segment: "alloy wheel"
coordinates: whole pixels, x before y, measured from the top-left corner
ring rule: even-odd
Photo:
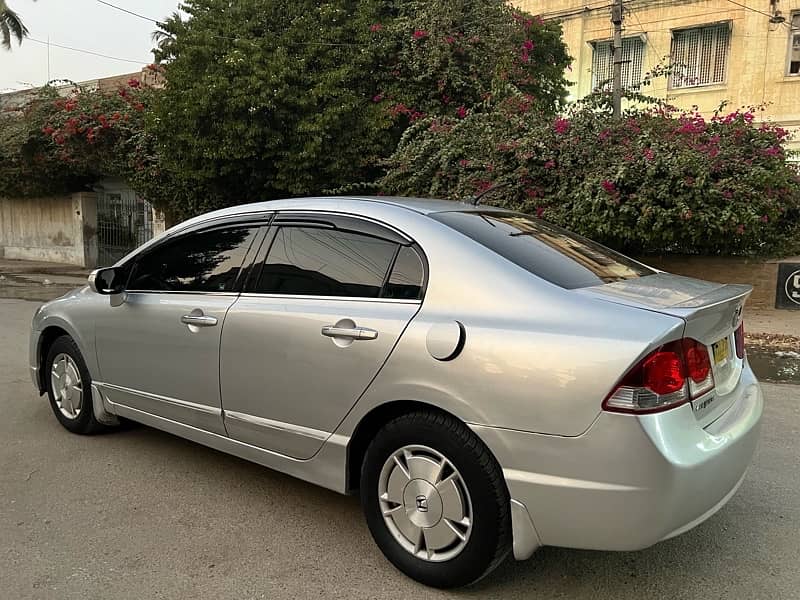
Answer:
[[[383,465],[378,482],[378,499],[383,517],[387,527],[397,542],[407,551],[419,559],[431,562],[441,562],[449,560],[458,555],[467,544],[472,530],[472,507],[469,493],[462,477],[451,461],[434,449],[419,445],[408,445],[398,450],[389,456]]]
[[[56,405],[63,416],[69,419],[77,419],[81,412],[83,401],[83,387],[79,369],[74,360],[68,354],[60,353],[53,359],[50,377],[51,388]]]

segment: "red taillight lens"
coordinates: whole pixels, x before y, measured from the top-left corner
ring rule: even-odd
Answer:
[[[688,374],[695,383],[701,383],[707,378],[711,370],[710,358],[706,348],[694,340],[685,340],[684,348],[687,371]]]
[[[714,381],[709,352],[705,345],[693,339],[686,339],[667,344],[648,355],[628,372],[617,387],[606,399],[603,404],[603,409],[608,411],[642,414],[661,411],[676,407],[713,389]]]
[[[742,322],[735,332],[735,344],[736,354],[739,359],[743,359],[746,353],[745,346],[744,323]]]
[[[685,384],[684,371],[680,355],[671,351],[657,351],[644,360],[641,368],[643,372],[642,385],[658,395],[670,394],[681,390]]]

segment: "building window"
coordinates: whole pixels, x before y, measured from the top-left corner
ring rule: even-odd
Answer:
[[[622,89],[636,89],[640,86],[642,78],[642,71],[645,43],[641,37],[623,39],[622,52]],[[592,90],[610,90],[613,76],[613,43],[609,41],[593,42],[592,77]]]
[[[672,88],[686,88],[725,83],[727,63],[730,46],[730,23],[723,23],[709,26],[673,31],[672,39],[671,60],[672,73],[670,82]]]
[[[800,75],[800,12],[792,13],[790,34],[789,53],[787,71],[787,75],[791,75],[795,76]]]

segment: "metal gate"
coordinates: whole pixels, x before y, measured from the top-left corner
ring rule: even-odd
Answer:
[[[119,190],[112,192],[102,192],[98,198],[97,216],[98,230],[98,265],[103,266],[110,266],[137,247],[150,240],[153,236],[153,211],[151,205],[146,201],[137,197],[132,190]]]

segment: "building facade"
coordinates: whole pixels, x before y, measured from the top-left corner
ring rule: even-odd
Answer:
[[[626,88],[663,99],[684,110],[697,106],[703,114],[711,114],[725,102],[727,111],[752,106],[763,107],[756,118],[780,124],[794,133],[788,145],[791,150],[800,153],[800,0],[624,0],[623,84]],[[612,45],[611,0],[513,0],[517,6],[533,14],[562,21],[565,41],[574,60],[566,76],[572,83],[570,99],[577,100],[596,90],[610,87],[612,64]]]

